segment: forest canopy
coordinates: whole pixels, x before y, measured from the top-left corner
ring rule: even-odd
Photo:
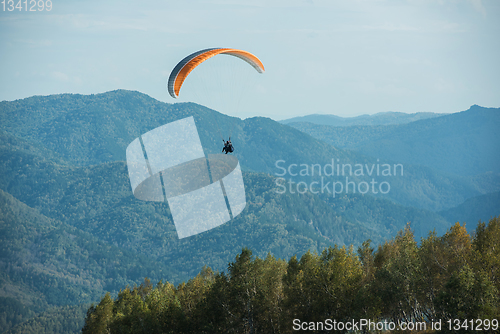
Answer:
[[[298,258],[294,256],[288,262],[269,255],[263,259],[253,256],[250,249],[244,248],[228,266],[226,272],[215,272],[205,266],[195,278],[176,287],[169,283],[160,282],[154,286],[147,277],[140,286],[123,288],[114,300],[108,292],[98,305],[92,305],[87,313],[82,333],[291,333],[301,329],[322,332],[331,323],[353,323],[362,319],[375,323],[420,324],[419,331],[433,332],[432,324],[441,320],[441,331],[468,332],[480,325],[484,332],[496,332],[500,315],[500,247],[500,217],[491,219],[488,224],[480,223],[473,235],[468,234],[464,224],[457,223],[439,238],[434,232],[417,242],[409,226],[375,249],[367,239],[355,252],[353,247],[329,247],[319,254],[308,252]]]

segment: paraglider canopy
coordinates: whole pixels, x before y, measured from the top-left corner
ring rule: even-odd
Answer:
[[[220,54],[225,54],[237,57],[245,61],[254,67],[259,73],[263,73],[265,70],[261,61],[254,55],[247,51],[229,48],[212,48],[195,52],[181,60],[172,71],[169,78],[167,86],[170,95],[174,98],[178,98],[181,87],[183,83],[191,71],[193,71],[196,67],[210,58]]]

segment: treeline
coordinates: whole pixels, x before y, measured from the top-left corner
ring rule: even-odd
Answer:
[[[480,223],[472,236],[467,233],[465,225],[455,224],[442,236],[431,235],[417,243],[409,226],[375,250],[367,240],[355,253],[353,247],[331,247],[318,254],[308,252],[299,259],[294,256],[287,262],[269,255],[264,259],[253,257],[250,249],[244,249],[228,267],[227,273],[215,273],[209,268],[205,268],[193,279],[176,287],[169,283],[159,283],[154,287],[147,278],[140,286],[122,290],[115,300],[107,293],[99,304],[88,309],[83,333],[292,333],[298,318],[308,328],[321,332],[319,323],[329,319],[347,323],[353,320],[366,319],[399,323],[424,322],[428,324],[427,331],[431,332],[431,321],[443,320],[442,330],[447,331],[447,319],[460,319],[460,327],[453,332],[471,332],[471,320],[500,319],[500,217],[490,220],[488,224]],[[486,328],[484,320],[482,332],[493,332],[493,322]]]

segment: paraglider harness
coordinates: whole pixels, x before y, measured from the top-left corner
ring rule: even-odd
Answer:
[[[223,146],[222,152],[225,152],[225,154],[230,153],[231,153],[235,150],[234,149],[231,142],[230,137],[229,137],[228,141],[226,141],[223,139],[222,139],[224,143],[224,148]]]

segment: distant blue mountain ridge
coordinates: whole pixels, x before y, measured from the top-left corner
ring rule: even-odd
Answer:
[[[368,125],[385,125],[404,124],[423,119],[439,117],[446,114],[442,113],[420,112],[410,114],[401,112],[395,112],[390,111],[386,112],[382,112],[371,115],[366,114],[353,117],[342,117],[331,114],[314,114],[290,118],[289,119],[281,120],[280,123],[285,124],[300,122],[307,122],[320,125],[339,126]]]
[[[387,159],[407,164],[426,166],[450,174],[469,176],[479,175],[485,173],[500,173],[500,132],[498,128],[500,124],[500,108],[486,108],[475,105],[467,110],[437,117],[422,119],[403,124],[379,125],[335,126],[308,123],[289,123],[289,125],[314,137],[339,148],[352,150],[367,156],[383,159]]]

